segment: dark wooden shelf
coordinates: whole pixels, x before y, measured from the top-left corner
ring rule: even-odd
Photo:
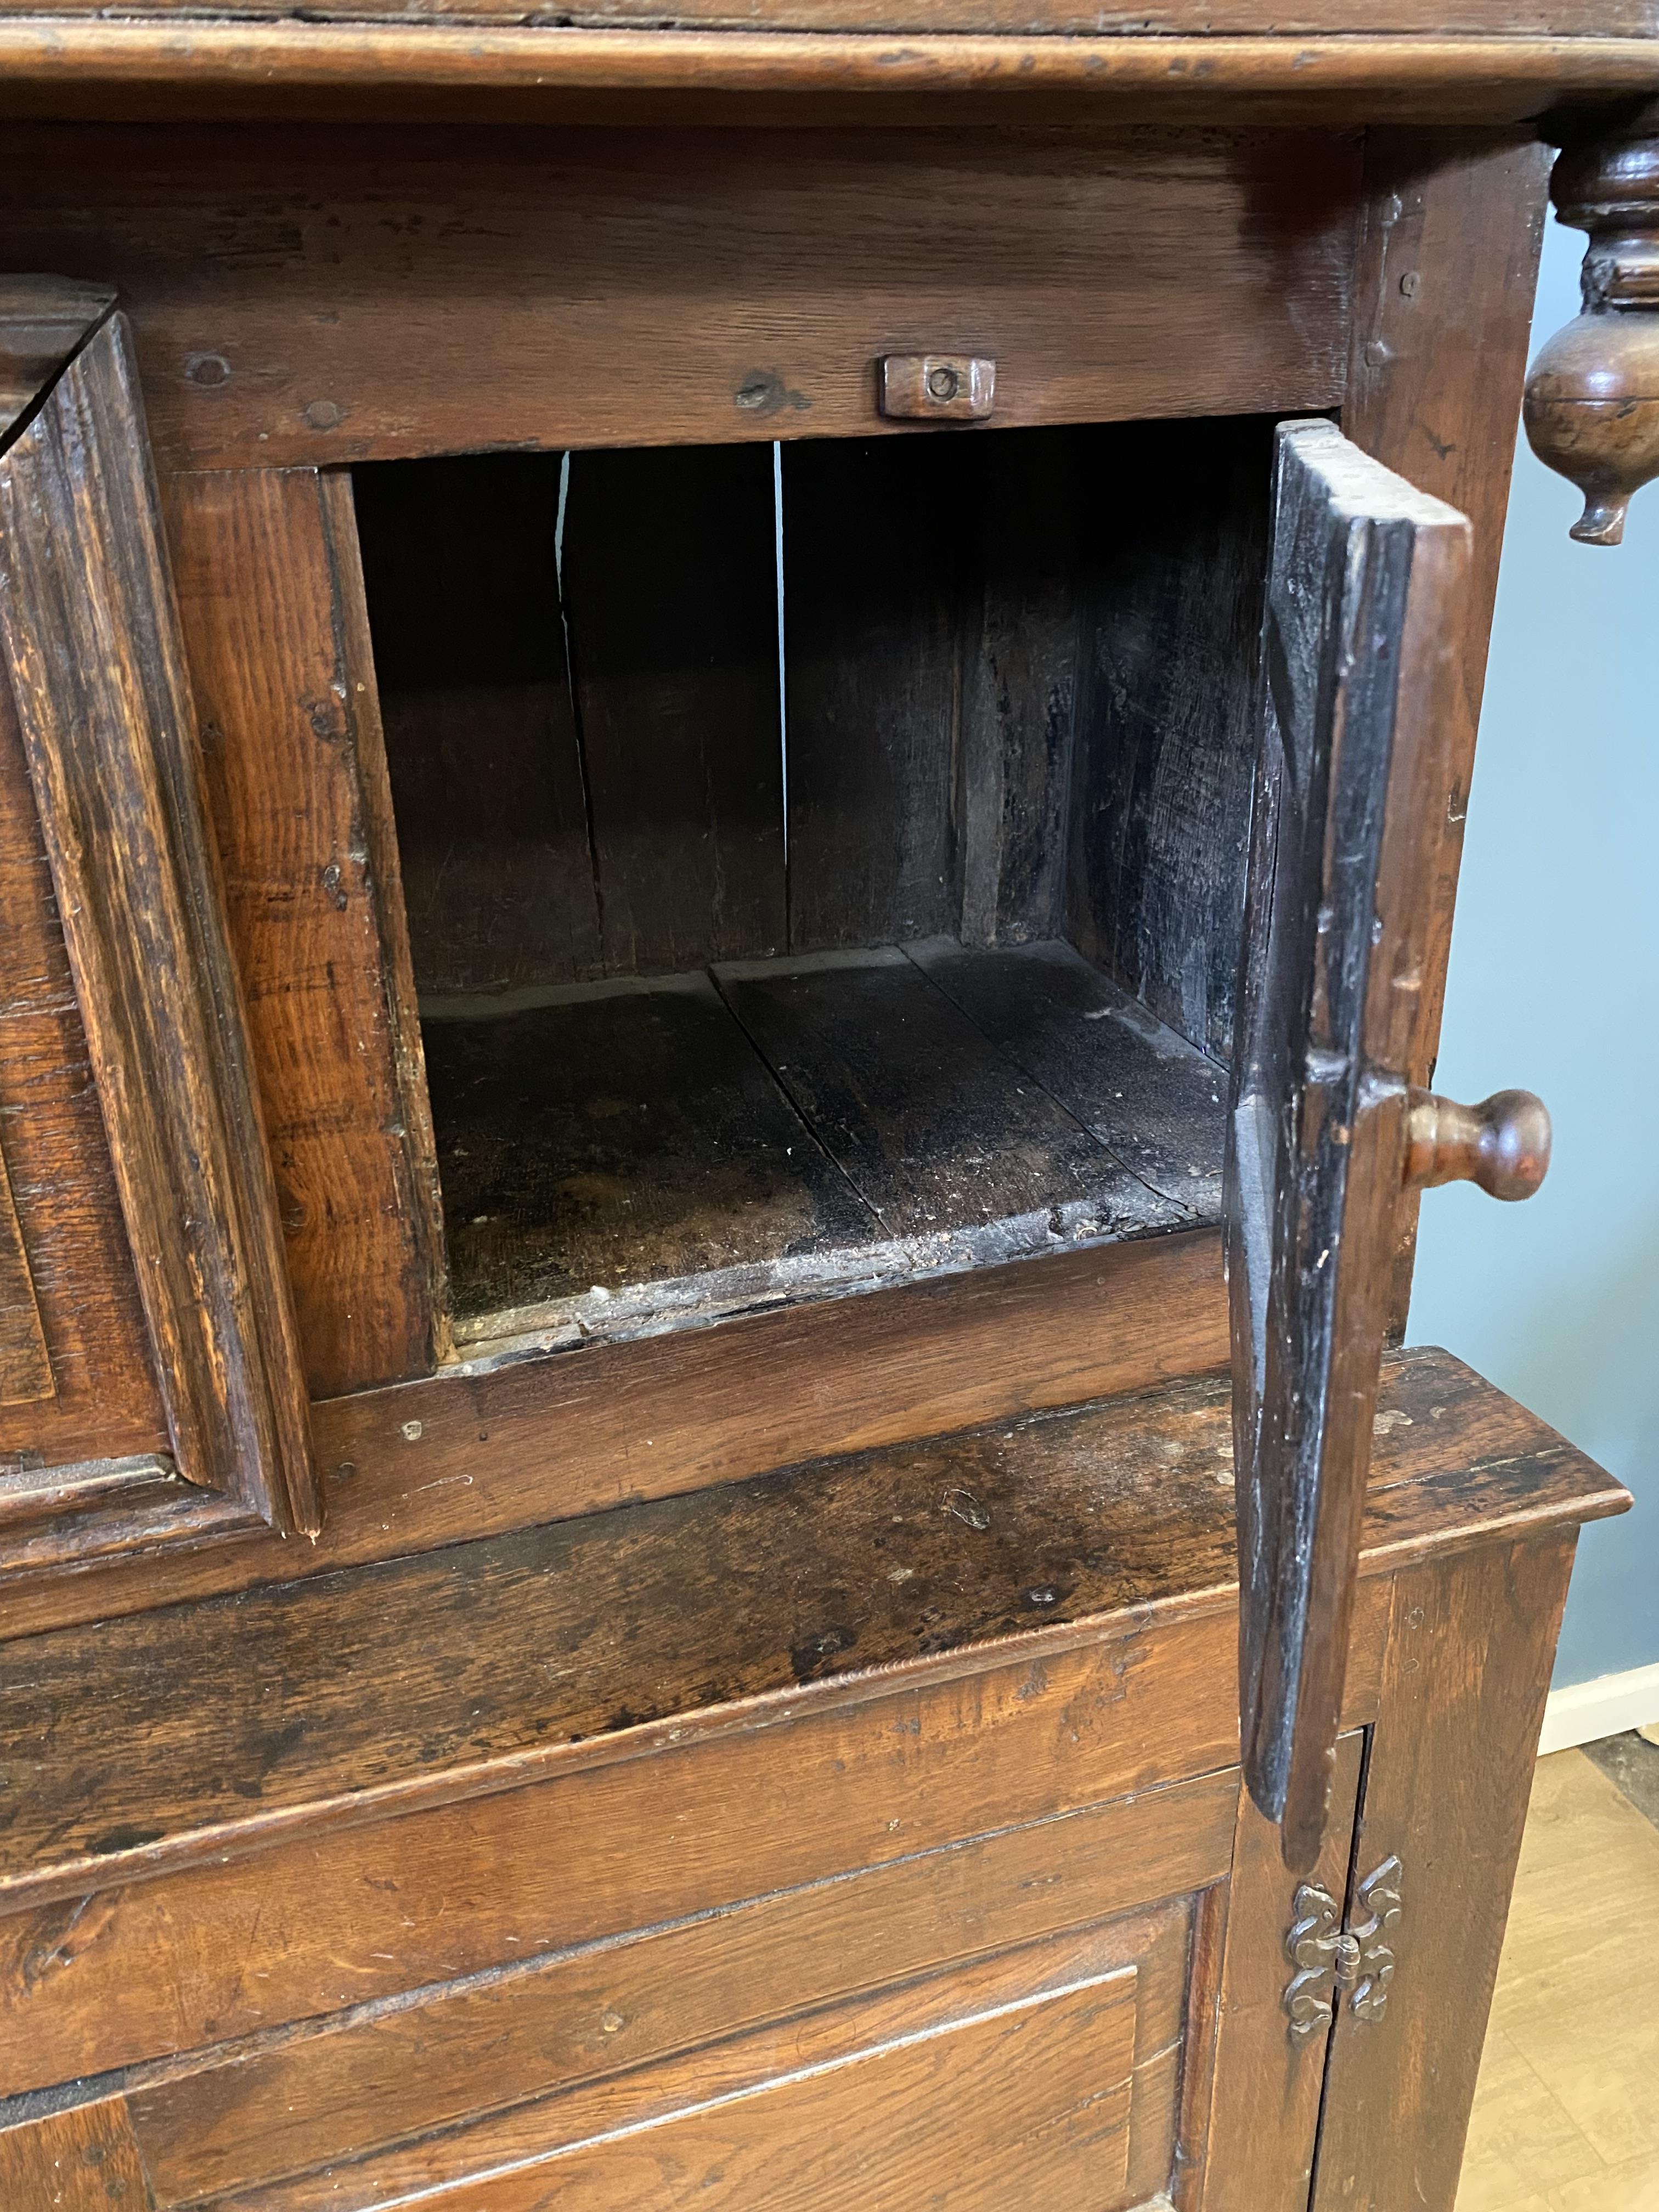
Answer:
[[[445,1206],[457,1336],[464,1346],[613,1339],[1218,1219],[1225,1073],[1060,942],[984,951],[933,939],[919,944],[721,965],[685,975],[428,1004],[423,1024]]]

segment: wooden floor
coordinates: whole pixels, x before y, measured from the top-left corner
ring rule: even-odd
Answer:
[[[1457,2212],[1659,2212],[1659,1830],[1582,1751],[1563,1752],[1540,1761],[1468,2148]]]

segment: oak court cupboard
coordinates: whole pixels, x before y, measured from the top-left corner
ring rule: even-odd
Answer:
[[[1400,0],[1080,11],[1059,0],[609,0],[556,17],[499,4],[0,9],[0,2205],[227,2212],[1061,2206],[1068,2212],[1449,2212],[1577,1528],[1629,1502],[1583,1455],[1444,1352],[1401,1347],[1419,1194],[1453,1178],[1524,1199],[1548,1165],[1548,1115],[1522,1090],[1465,1106],[1432,1091],[1441,993],[1546,192],[1589,235],[1584,313],[1539,355],[1525,407],[1537,449],[1585,490],[1580,538],[1609,546],[1659,457],[1659,28],[1652,0]]]

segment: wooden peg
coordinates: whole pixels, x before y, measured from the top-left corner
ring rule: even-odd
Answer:
[[[1551,1154],[1552,1132],[1548,1111],[1537,1096],[1522,1090],[1503,1091],[1471,1107],[1431,1092],[1414,1089],[1410,1095],[1405,1178],[1407,1187],[1431,1188],[1457,1181],[1470,1181],[1494,1198],[1514,1202],[1534,1195],[1546,1177]]]
[[[1582,543],[1613,546],[1621,541],[1630,497],[1659,473],[1659,104],[1655,104],[1624,134],[1565,150],[1554,167],[1551,191],[1559,220],[1589,234],[1582,279],[1583,313],[1547,342],[1533,365],[1526,387],[1524,416],[1528,438],[1538,457],[1577,485],[1585,495],[1585,511],[1570,534]]]

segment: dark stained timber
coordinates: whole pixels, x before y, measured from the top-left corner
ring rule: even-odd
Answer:
[[[1224,1060],[1232,1055],[1255,720],[1271,457],[1271,427],[1261,418],[1132,426],[1079,446],[1076,454],[1095,525],[1080,546],[1076,734],[1071,755],[1066,933],[1082,952],[1191,1042]]]
[[[926,940],[908,948],[910,957],[1018,1068],[1037,1083],[1142,1180],[1203,1220],[1219,1218],[1223,1155],[1222,1092],[1225,1070],[1152,1015],[1063,942],[989,951],[969,951],[946,940]]]
[[[1263,643],[1265,672],[1228,1155],[1227,1218],[1238,1469],[1243,1762],[1252,1796],[1280,1827],[1287,1863],[1305,1869],[1317,1857],[1329,1789],[1386,1306],[1388,1261],[1403,1182],[1409,1045],[1423,960],[1425,821],[1469,550],[1466,520],[1361,453],[1328,422],[1283,425],[1278,433],[1273,538]]]
[[[1172,1223],[1172,1213],[1075,1119],[1020,1073],[898,947],[811,957],[785,965],[740,963],[715,971],[722,990],[807,1122],[892,1236],[937,1241],[944,1264],[957,1244],[963,1258],[999,1258]]]
[[[427,1060],[434,1093],[457,1320],[462,1334],[478,1315],[556,1304],[584,1334],[622,1334],[643,1310],[659,1321],[687,1308],[694,1318],[715,1303],[750,1304],[788,1283],[791,1267],[875,1236],[876,1220],[811,1139],[705,975],[576,989],[524,1010],[426,1021]]]
[[[1231,1612],[1234,1561],[1227,1385],[1216,1376],[787,1468],[690,1493],[189,1605],[154,1616],[68,1628],[14,1645],[15,1683],[0,1718],[5,1775],[0,1894],[9,1899],[37,1881],[125,1880],[155,1852],[392,1784],[433,1786],[498,1759],[602,1756],[606,1739],[759,1695],[872,1677],[913,1662],[1042,1632],[1123,1612],[1145,1625],[1159,1606],[1182,1601]],[[1620,1510],[1625,1495],[1571,1446],[1443,1352],[1389,1355],[1385,1405],[1395,1416],[1380,1443],[1366,1528],[1367,1572],[1391,1571],[1401,1554],[1451,1542],[1477,1520],[1534,1515],[1541,1525]],[[204,1680],[222,1686],[211,1703],[189,1694]],[[250,1646],[269,1656],[258,1671],[239,1663]]]
[[[459,1342],[537,1337],[544,1348],[630,1335],[1218,1219],[1224,1110],[1218,1070],[1059,945],[988,951],[938,943],[725,965],[686,975],[571,988],[514,999],[431,1000],[425,1024]]]
[[[422,988],[452,993],[580,981],[601,973],[599,930],[556,559],[561,464],[557,455],[478,455],[356,469],[353,484],[415,971]]]
[[[9,432],[114,305],[115,293],[108,285],[56,277],[0,276],[0,437]]]
[[[774,492],[770,453],[760,447],[580,453],[571,455],[562,541],[562,587],[591,823],[605,970],[613,974],[672,973],[712,960],[775,952],[786,943],[782,772],[778,672]]]
[[[309,1451],[308,1413],[266,1144],[253,1084],[240,984],[227,946],[219,868],[204,821],[196,722],[136,376],[122,317],[102,323],[0,459],[0,617],[23,741],[179,1473],[286,1528],[315,1528],[319,1510]]]
[[[796,952],[891,943],[955,929],[960,903],[951,805],[962,684],[962,635],[969,592],[963,546],[972,514],[963,482],[974,462],[957,441],[919,437],[889,442],[794,443],[782,455],[787,702],[789,757],[788,945]]]

